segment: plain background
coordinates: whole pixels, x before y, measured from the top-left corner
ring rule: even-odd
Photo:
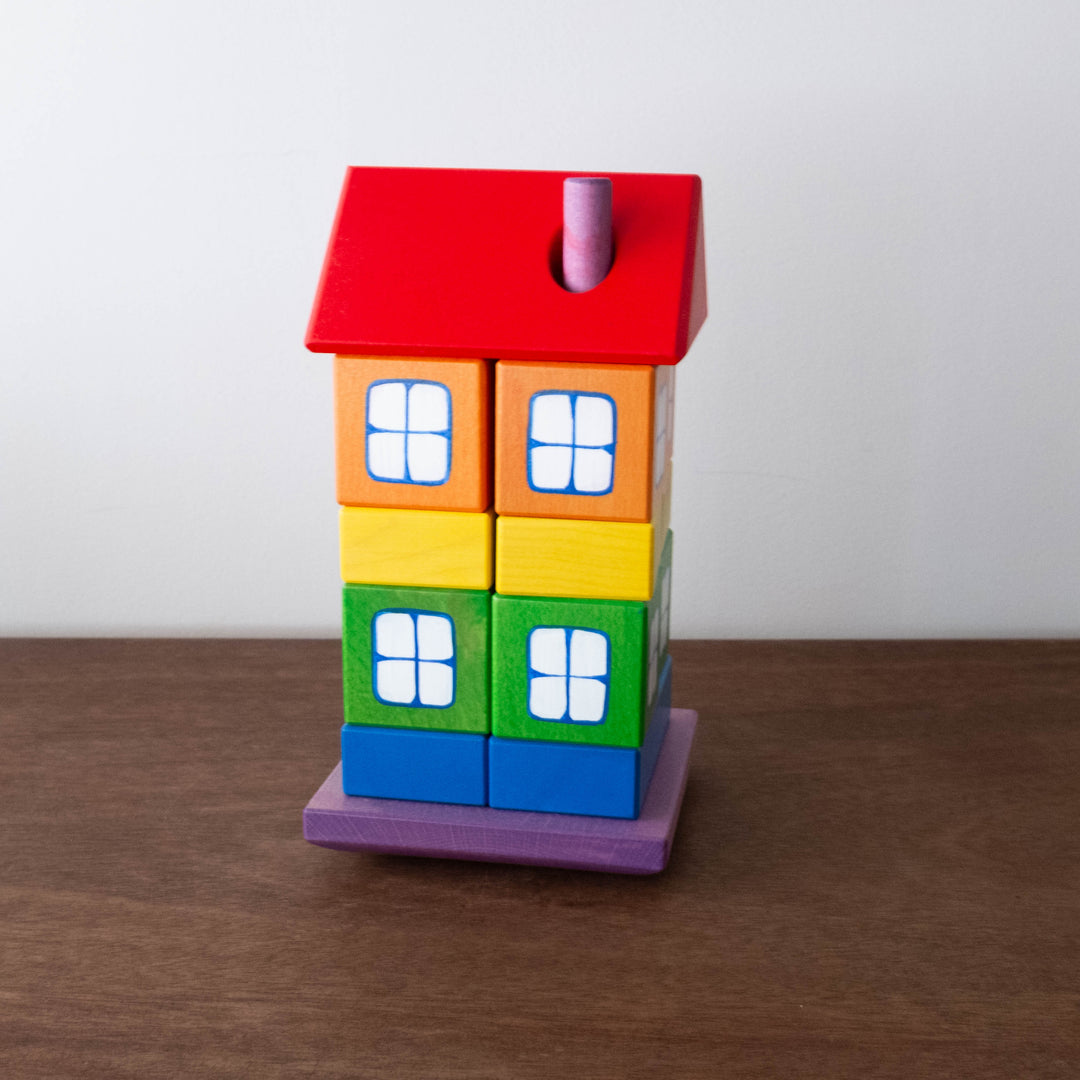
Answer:
[[[705,192],[711,318],[679,372],[676,445],[674,634],[681,637],[1074,635],[1080,627],[1080,74],[1080,7],[1072,3],[721,2],[59,3],[0,3],[0,632],[10,634],[335,634],[339,623],[329,362],[300,344],[346,164],[700,172]]]

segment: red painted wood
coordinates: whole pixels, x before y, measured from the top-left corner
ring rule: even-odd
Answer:
[[[700,178],[690,175],[612,174],[615,257],[610,274],[587,293],[569,293],[557,280],[561,255],[562,184],[568,173],[471,170],[351,168],[347,173],[308,332],[307,345],[312,351],[362,354],[664,364],[679,362],[706,316]]]

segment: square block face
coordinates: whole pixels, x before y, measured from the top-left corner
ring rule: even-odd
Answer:
[[[408,358],[337,356],[335,360],[335,411],[338,502],[344,505],[484,512],[491,505],[489,363],[483,360],[440,360]]]
[[[343,589],[342,645],[345,720],[347,725],[371,725],[486,734],[489,730],[489,628],[491,593],[451,589],[390,588],[381,586],[346,584]]]
[[[462,589],[489,589],[493,578],[493,514],[361,507],[342,507],[340,513],[341,576],[344,581],[353,583],[440,587]]]
[[[668,730],[671,712],[670,705],[671,659],[666,660],[659,693],[641,749],[496,738],[489,739],[489,804],[495,808],[629,818],[639,817]]]
[[[649,523],[652,513],[656,370],[648,366],[498,361],[496,370],[495,507],[498,514]]]
[[[497,594],[492,599],[492,732],[499,737],[629,747],[640,747],[644,733],[645,703],[646,607],[644,603],[504,596]]]
[[[356,727],[345,724],[341,734],[342,768],[342,788],[346,795],[470,805],[487,805],[487,737],[479,735],[372,727]]]

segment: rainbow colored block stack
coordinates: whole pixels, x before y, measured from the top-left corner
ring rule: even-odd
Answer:
[[[675,369],[706,317],[700,181],[693,176],[618,174],[611,177],[614,260],[599,285],[577,294],[564,287],[560,261],[563,173],[351,168],[346,179],[308,334],[309,349],[334,353],[337,477],[343,586],[343,667],[342,790],[346,796],[610,818],[637,819],[664,741],[671,709],[670,615],[672,534],[669,530]]]

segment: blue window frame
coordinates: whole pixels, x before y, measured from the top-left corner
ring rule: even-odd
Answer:
[[[527,457],[527,477],[530,488],[537,491],[604,496],[613,490],[617,418],[617,410],[613,398],[606,394],[559,390],[536,392],[530,399]]]
[[[606,720],[609,700],[611,651],[609,636],[604,631],[586,628],[539,626],[530,631],[527,650],[529,715],[537,720],[578,724],[598,725]]]
[[[450,391],[445,384],[429,380],[390,379],[373,381],[367,389],[365,461],[368,474],[374,481],[435,486],[446,483],[450,475],[452,451],[452,401]]]
[[[456,692],[456,645],[453,619],[444,613],[411,609],[384,609],[374,615],[372,621],[372,684],[374,695],[381,704],[413,707],[446,708],[453,704]]]

